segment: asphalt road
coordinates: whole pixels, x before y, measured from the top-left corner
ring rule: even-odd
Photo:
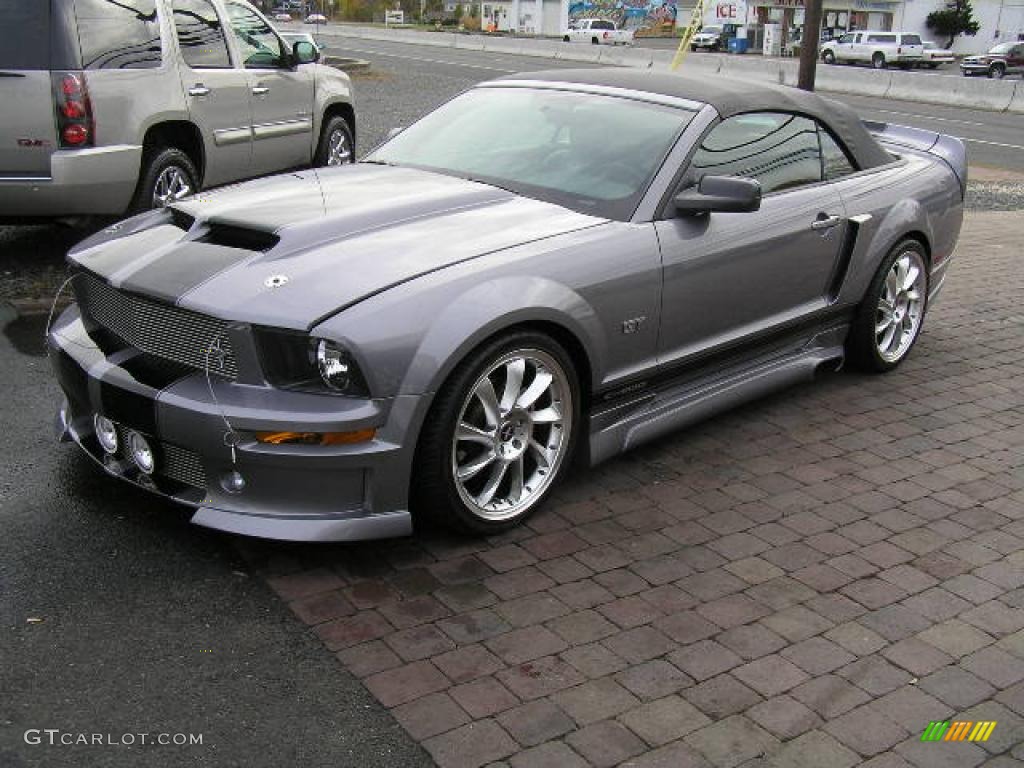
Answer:
[[[57,389],[41,351],[42,319],[16,320],[1,315],[0,357],[3,446],[0,453],[0,767],[5,768],[75,766],[246,766],[410,767],[433,764],[383,708],[293,617],[262,580],[250,576],[228,537],[189,525],[187,513],[106,477],[68,445],[58,446],[50,435]],[[58,729],[65,734],[102,734],[104,740],[121,740],[123,734],[201,734],[202,745],[166,746],[135,746],[57,746],[25,744],[28,729]]]
[[[354,56],[372,62],[373,74],[356,78],[360,126],[364,126],[363,151],[385,137],[387,128],[379,121],[390,120],[392,125],[404,125],[430,108],[476,82],[522,71],[579,67],[578,63],[552,59],[360,39],[350,39],[324,36],[329,53]],[[954,135],[966,140],[972,165],[1024,172],[1024,115],[998,113],[897,100],[828,94],[854,107],[866,119],[898,123]]]

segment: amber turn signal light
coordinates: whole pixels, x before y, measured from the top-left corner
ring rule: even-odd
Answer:
[[[365,429],[349,432],[331,432],[323,433],[290,431],[260,432],[256,433],[257,442],[276,445],[287,444],[320,445],[338,445],[355,444],[372,440],[375,435],[375,429]]]

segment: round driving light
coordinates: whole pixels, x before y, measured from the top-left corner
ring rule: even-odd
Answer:
[[[152,474],[155,468],[155,457],[149,444],[143,436],[136,432],[129,432],[127,443],[128,450],[133,461],[140,471],[147,475]]]
[[[118,437],[116,427],[112,421],[102,415],[96,414],[94,417],[94,432],[99,443],[104,452],[111,455],[116,453],[118,449]]]

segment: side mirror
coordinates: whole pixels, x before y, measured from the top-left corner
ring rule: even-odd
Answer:
[[[760,209],[762,192],[760,183],[752,179],[723,176],[703,176],[697,185],[683,190],[674,197],[674,204],[677,211],[686,214],[699,214],[715,212],[751,212]]]
[[[391,140],[397,136],[405,130],[405,127],[392,127],[387,134],[387,140]]]
[[[313,63],[319,60],[320,54],[316,47],[310,42],[301,40],[294,43],[292,51],[293,61],[298,65]]]

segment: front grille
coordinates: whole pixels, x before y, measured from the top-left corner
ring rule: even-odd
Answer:
[[[203,370],[208,357],[210,373],[230,379],[238,378],[237,363],[228,333],[228,322],[121,291],[90,275],[78,274],[74,281],[75,295],[83,313],[130,345],[154,356]]]
[[[148,435],[143,435],[153,448],[155,460],[154,474],[201,490],[206,488],[206,475],[198,454],[180,446],[157,440]],[[116,423],[119,445],[118,454],[129,461],[131,461],[127,446],[129,430],[121,425]]]
[[[198,454],[185,448],[167,443],[160,443],[161,462],[158,469],[161,474],[170,479],[200,489],[206,489],[206,475]]]

